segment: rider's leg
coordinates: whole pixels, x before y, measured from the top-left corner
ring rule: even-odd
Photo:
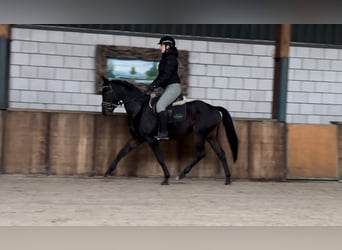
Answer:
[[[160,98],[157,103],[156,110],[158,114],[159,124],[160,124],[158,136],[156,138],[159,140],[168,140],[169,138],[168,139],[167,122],[168,124],[166,109],[181,93],[182,92],[181,85],[182,84],[176,83],[175,84],[171,84],[167,86],[164,92]]]

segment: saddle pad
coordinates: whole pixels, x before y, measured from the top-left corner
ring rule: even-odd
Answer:
[[[186,118],[186,106],[185,104],[181,105],[179,104],[168,108],[167,110],[169,111],[169,120],[168,118],[169,123],[178,122],[184,121]]]

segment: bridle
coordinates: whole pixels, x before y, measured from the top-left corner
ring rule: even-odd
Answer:
[[[132,102],[145,95],[147,93],[142,93],[139,95],[131,99],[126,101],[120,100],[116,102],[114,102],[114,99],[112,85],[110,84],[109,86],[105,86],[101,87],[104,89],[109,87],[112,93],[112,97],[110,101],[111,102],[102,101],[102,108],[110,111],[111,112],[116,108],[125,104]]]
[[[111,112],[116,108],[119,106],[120,106],[124,103],[123,102],[122,100],[117,101],[119,102],[114,102],[114,97],[113,94],[111,99],[110,102],[103,101],[102,104],[101,103],[103,109],[110,110]],[[107,86],[104,86],[102,87],[103,89],[110,88],[111,92],[113,92],[112,87],[111,85]]]

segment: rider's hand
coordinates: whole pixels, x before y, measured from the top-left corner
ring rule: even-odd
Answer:
[[[154,89],[155,88],[153,84],[150,84],[147,89],[147,92],[152,92]]]

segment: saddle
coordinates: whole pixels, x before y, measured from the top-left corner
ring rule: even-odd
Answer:
[[[176,100],[169,105],[166,109],[168,116],[168,123],[180,122],[185,120],[186,118],[186,105],[185,105],[187,101],[185,96],[181,95],[176,99]],[[156,107],[157,102],[161,96],[157,96],[155,93],[151,93],[150,97],[149,106],[152,110],[155,116],[157,116]]]

